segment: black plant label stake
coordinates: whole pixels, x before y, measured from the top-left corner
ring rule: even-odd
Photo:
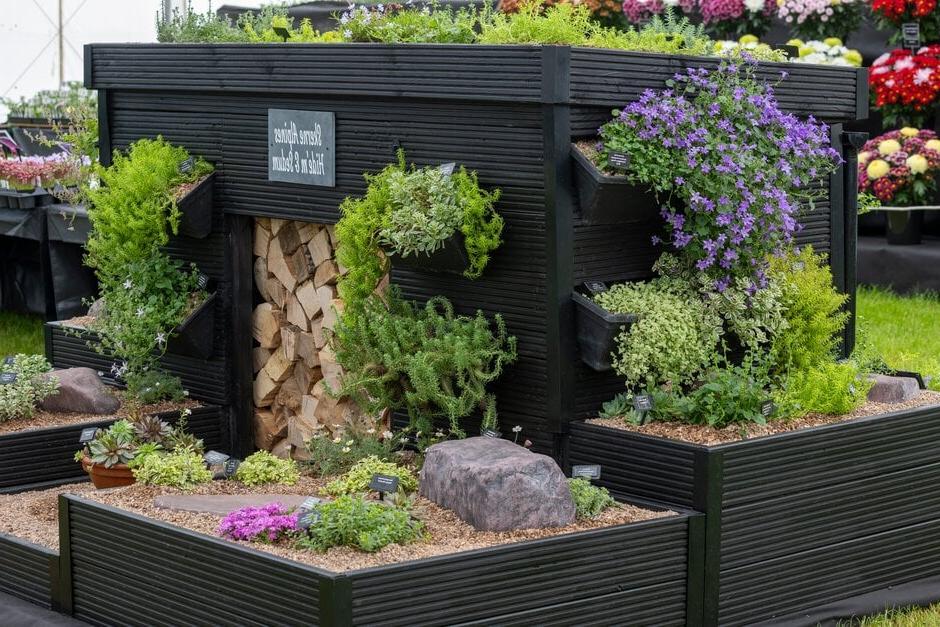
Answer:
[[[386,493],[394,493],[398,491],[399,483],[399,479],[397,476],[387,475],[377,473],[372,476],[369,486],[370,490],[377,491],[380,495],[380,499],[383,500]]]
[[[12,355],[8,355],[4,357],[3,364],[5,366],[14,366],[16,361],[14,356]]]
[[[298,509],[298,527],[305,531],[318,522],[321,518],[321,514],[316,508],[323,501],[316,497],[310,497],[303,502]]]
[[[98,431],[98,427],[90,427],[82,430],[80,436],[79,444],[86,444],[94,440]]]
[[[761,405],[761,413],[764,418],[767,419],[771,418],[775,413],[776,409],[775,404],[770,400],[766,400]]]
[[[241,460],[236,458],[230,458],[224,463],[223,468],[223,477],[228,478],[234,477],[241,463]]]
[[[0,384],[6,385],[15,383],[17,380],[17,373],[8,372],[0,374]]]
[[[918,22],[902,23],[902,32],[903,48],[911,50],[918,50],[921,46],[921,41],[920,26]]]
[[[179,164],[179,172],[185,174],[190,172],[194,169],[195,165],[195,159],[192,157],[188,158]]]
[[[230,456],[220,452],[210,450],[204,454],[204,461],[209,466],[220,466],[230,459]]]
[[[601,475],[601,466],[596,464],[592,464],[588,465],[572,465],[571,477],[576,478],[584,478],[592,481],[600,479]]]
[[[584,291],[590,295],[596,295],[607,291],[608,287],[605,282],[601,281],[593,281],[586,281],[582,284]]]
[[[615,152],[608,153],[608,163],[611,168],[620,171],[628,171],[630,164],[630,155],[625,153]]]
[[[448,177],[452,175],[456,167],[456,163],[452,162],[448,162],[439,166],[439,170],[446,176]]]
[[[647,394],[634,395],[633,404],[635,410],[640,413],[640,424],[642,425],[646,424],[648,413],[653,407],[652,397]]]

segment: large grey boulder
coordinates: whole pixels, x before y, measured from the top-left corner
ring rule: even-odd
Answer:
[[[112,414],[120,408],[120,402],[101,381],[97,373],[89,368],[79,367],[53,371],[42,376],[49,377],[55,377],[59,383],[59,388],[57,393],[44,399],[40,404],[43,410],[54,412],[71,412],[97,414]]]
[[[432,501],[455,512],[461,519],[483,531],[502,531],[565,526],[575,521],[575,508],[565,476],[552,458],[532,452],[509,441],[482,437],[442,442],[429,447],[421,473],[420,494]]]
[[[889,404],[903,403],[918,397],[921,392],[917,380],[912,377],[898,377],[883,375],[873,376],[874,384],[868,394],[868,400],[875,402]]]

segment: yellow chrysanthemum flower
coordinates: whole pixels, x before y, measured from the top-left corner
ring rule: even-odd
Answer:
[[[894,153],[901,149],[901,144],[896,140],[890,139],[882,141],[878,145],[878,150],[881,155],[886,156]]]
[[[803,41],[799,39],[792,39],[788,41],[787,40],[786,45],[790,46],[801,47],[805,44],[804,43]]]
[[[844,45],[841,39],[837,37],[828,37],[823,40],[823,43],[831,47],[840,46]]]
[[[931,139],[926,142],[925,145],[926,148],[931,150],[940,151],[940,139]]]
[[[909,157],[906,161],[907,166],[908,166],[913,174],[920,174],[926,172],[929,164],[926,158],[921,155],[917,154]]]
[[[844,59],[852,65],[860,68],[863,62],[863,57],[857,50],[851,49],[846,52],[843,56]]]
[[[889,165],[885,160],[877,159],[868,164],[866,171],[870,179],[874,180],[885,176],[891,170]]]
[[[759,43],[759,38],[752,34],[745,34],[739,38],[738,42],[743,45],[754,43]]]
[[[907,137],[914,137],[919,133],[919,129],[911,127],[902,127],[899,132],[902,136]]]
[[[858,154],[858,162],[863,165],[867,163],[871,159],[872,155],[869,151],[863,151]]]

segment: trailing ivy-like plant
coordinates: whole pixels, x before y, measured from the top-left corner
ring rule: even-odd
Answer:
[[[450,302],[441,297],[430,299],[422,309],[403,300],[394,288],[388,292],[387,302],[374,295],[364,301],[360,315],[341,317],[330,340],[338,362],[346,372],[341,389],[332,392],[350,396],[370,412],[378,412],[385,408],[408,411],[412,427],[430,433],[435,417],[450,420],[451,431],[460,434],[459,420],[476,411],[482,412],[486,425],[496,427],[495,397],[486,391],[486,386],[500,375],[505,365],[516,360],[516,338],[508,335],[501,315],[494,316],[493,326],[480,311],[473,317],[456,315]]]
[[[404,152],[399,149],[397,163],[389,165],[376,175],[364,175],[369,184],[363,198],[346,198],[341,205],[342,216],[336,227],[338,241],[337,261],[348,269],[348,274],[339,279],[339,291],[346,304],[347,312],[354,311],[371,294],[388,270],[388,263],[382,252],[394,253],[404,256],[429,254],[439,249],[450,236],[459,231],[464,235],[464,243],[471,265],[464,273],[469,279],[480,276],[488,262],[490,253],[500,245],[503,220],[492,208],[499,196],[499,189],[488,192],[480,188],[476,173],[461,167],[449,175],[437,167],[417,168],[406,164]]]

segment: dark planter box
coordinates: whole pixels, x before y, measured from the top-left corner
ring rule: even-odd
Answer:
[[[181,214],[179,226],[179,234],[188,237],[201,239],[206,237],[212,232],[213,200],[213,194],[216,177],[216,173],[212,172],[200,182],[182,198],[178,200],[177,205]]]
[[[212,293],[176,328],[167,343],[167,352],[195,358],[208,359],[212,356],[215,334],[215,322],[216,294]]]
[[[108,383],[117,383],[111,375],[111,369],[114,359],[98,353],[87,344],[96,337],[93,332],[68,326],[60,322],[47,322],[45,327],[46,341],[46,357],[54,367],[61,368],[78,367],[89,367],[99,372]],[[225,362],[213,360],[208,362],[202,359],[167,353],[160,360],[161,366],[170,373],[179,377],[192,398],[214,404],[225,405],[229,404],[228,393],[228,376]]]
[[[0,493],[20,492],[87,480],[87,475],[73,456],[80,447],[79,440],[83,428],[108,426],[116,419],[112,416],[96,421],[59,427],[53,427],[0,435]],[[207,447],[213,449],[224,448],[222,410],[217,405],[193,408],[188,420],[189,431],[203,439]],[[163,420],[174,423],[179,419],[179,412],[171,411],[158,414]]]
[[[575,172],[575,183],[577,187],[580,210],[580,222],[585,225],[598,225],[640,223],[659,219],[660,204],[651,191],[630,183],[626,176],[605,174],[598,169],[573,143],[571,149]]]
[[[631,326],[636,320],[636,314],[622,314],[608,312],[588,297],[577,292],[572,292],[572,298],[576,306],[577,336],[581,360],[595,371],[612,370],[611,355],[616,346],[616,339],[622,330]]]
[[[54,197],[45,190],[41,188],[37,188],[31,192],[19,191],[6,191],[3,195],[9,208],[30,209],[51,205],[55,202]]]
[[[47,608],[52,608],[55,583],[58,578],[58,553],[53,550],[39,546],[9,535],[0,534],[0,592],[21,598],[37,605]]]
[[[917,245],[921,243],[923,231],[924,214],[923,210],[913,210],[909,211],[887,211],[886,239],[889,244],[896,245]]]
[[[443,246],[429,255],[422,254],[416,255],[402,256],[392,253],[388,255],[393,267],[405,268],[410,270],[439,272],[462,275],[469,267],[470,263],[465,246],[465,237],[461,231],[457,231],[443,242]]]
[[[95,624],[149,625],[155,615],[168,624],[355,625],[524,625],[621,624],[628,617],[631,624],[696,625],[700,609],[700,559],[688,547],[695,544],[703,522],[699,514],[690,514],[391,565],[341,573],[328,572],[72,496],[60,496],[63,589],[71,591],[70,606],[76,618]],[[116,571],[126,581],[134,581],[133,603],[127,603],[127,588],[113,584]]]
[[[728,444],[701,446],[577,422],[570,425],[568,464],[599,463],[603,468],[600,482],[621,498],[642,496],[706,512],[705,621],[707,625],[748,625],[771,620],[803,624],[882,611],[887,606],[940,600],[940,585],[926,583],[940,576],[940,451],[935,444],[940,434],[940,406],[929,406]]]

